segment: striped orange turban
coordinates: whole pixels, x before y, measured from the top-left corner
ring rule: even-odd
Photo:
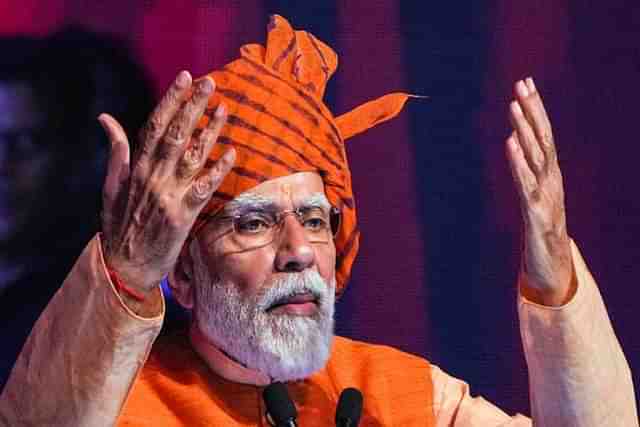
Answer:
[[[227,146],[233,146],[237,152],[236,163],[200,215],[193,230],[192,235],[227,202],[240,194],[265,181],[300,172],[317,172],[323,179],[326,195],[330,203],[342,211],[342,223],[335,238],[337,295],[344,291],[359,245],[359,234],[350,172],[347,161],[344,140],[397,115],[409,95],[399,93],[391,94],[362,105],[339,117],[334,117],[322,100],[327,81],[337,68],[337,55],[331,48],[306,31],[294,31],[284,17],[273,15],[270,20],[266,45],[250,44],[241,47],[241,57],[211,74],[216,83],[216,90],[200,123],[204,127],[221,101],[227,106],[228,118],[210,158],[214,160],[220,158]]]

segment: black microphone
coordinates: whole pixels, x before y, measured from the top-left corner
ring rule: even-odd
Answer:
[[[295,406],[289,397],[286,386],[280,382],[273,382],[263,390],[263,396],[267,409],[268,414],[276,427],[297,427],[296,423],[297,411]]]
[[[337,405],[335,422],[337,427],[357,427],[359,423],[361,415],[363,403],[363,397],[361,392],[355,388],[345,388],[342,392],[339,398],[338,405]]]

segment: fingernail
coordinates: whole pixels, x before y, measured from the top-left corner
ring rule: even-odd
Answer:
[[[209,95],[213,91],[214,87],[214,83],[210,78],[206,77],[200,82],[199,86],[199,90],[205,95]]]
[[[224,104],[222,103],[220,103],[217,108],[215,112],[215,117],[217,118],[221,118],[225,116],[226,112],[226,108]]]
[[[108,124],[109,118],[107,114],[103,113],[99,115],[97,119],[106,135],[109,140],[109,142],[113,148],[115,142],[111,129],[110,129]]]
[[[515,138],[512,136],[511,135],[508,139],[508,144],[510,144],[511,148],[516,151],[520,148],[516,142]]]
[[[516,85],[516,89],[519,95],[525,97],[529,95],[529,92],[524,82],[521,79]]]
[[[107,114],[103,113],[101,113],[97,118],[97,119],[104,131],[108,134],[109,134],[108,122],[108,118]]]
[[[526,79],[526,81],[527,85],[530,92],[533,93],[537,90],[532,77],[530,77]]]
[[[236,154],[235,149],[231,148],[230,147],[223,155],[222,159],[225,164],[229,164],[234,163]]]
[[[511,104],[512,109],[515,113],[519,115],[523,115],[523,112],[518,102],[517,101],[513,101]]]
[[[184,70],[178,74],[178,75],[175,81],[176,85],[181,89],[186,88],[189,84],[190,80],[190,76],[188,72]]]

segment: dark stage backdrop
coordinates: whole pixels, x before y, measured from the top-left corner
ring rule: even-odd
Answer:
[[[162,0],[93,2],[82,0],[24,0],[0,2],[0,33],[45,34],[65,24],[77,23],[127,39],[148,69],[159,94],[183,67],[200,75],[234,58],[241,43],[263,41],[268,13],[280,13],[296,26],[310,31],[336,48],[341,64],[326,97],[334,112],[341,113],[371,98],[399,89],[431,96],[431,100],[410,101],[408,108],[396,119],[348,142],[362,231],[362,247],[349,290],[339,304],[338,332],[353,337],[392,345],[427,357],[449,372],[470,382],[474,393],[481,394],[509,411],[529,414],[526,370],[517,327],[515,280],[519,263],[521,226],[517,201],[502,148],[509,130],[506,112],[513,81],[533,74],[551,115],[566,183],[569,229],[598,281],[621,344],[640,385],[640,336],[637,331],[640,276],[640,203],[637,190],[639,167],[638,113],[640,57],[640,8],[635,1],[586,2],[582,1],[517,2],[506,0],[457,2],[331,1],[315,2],[204,0],[179,1]]]

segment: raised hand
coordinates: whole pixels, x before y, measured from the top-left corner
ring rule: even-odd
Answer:
[[[103,190],[102,244],[105,261],[118,275],[126,285],[147,295],[173,267],[197,215],[207,202],[235,161],[235,150],[229,149],[209,171],[202,170],[205,162],[226,120],[226,112],[221,103],[214,117],[198,136],[193,133],[215,87],[213,79],[205,78],[193,84],[189,72],[183,71],[178,76],[150,117],[140,134],[139,149],[134,157],[135,162],[130,166],[130,149],[126,133],[117,121],[109,115],[103,113],[99,118],[111,142],[111,151],[107,175]]]
[[[575,291],[575,285],[572,280],[573,274],[570,241],[567,231],[562,174],[560,170],[550,122],[532,78],[515,83],[514,94],[515,100],[511,102],[509,115],[514,131],[506,141],[506,150],[516,188],[519,194],[524,224],[524,254],[523,252],[521,290],[524,296],[531,300],[546,305],[558,306],[567,302]]]

